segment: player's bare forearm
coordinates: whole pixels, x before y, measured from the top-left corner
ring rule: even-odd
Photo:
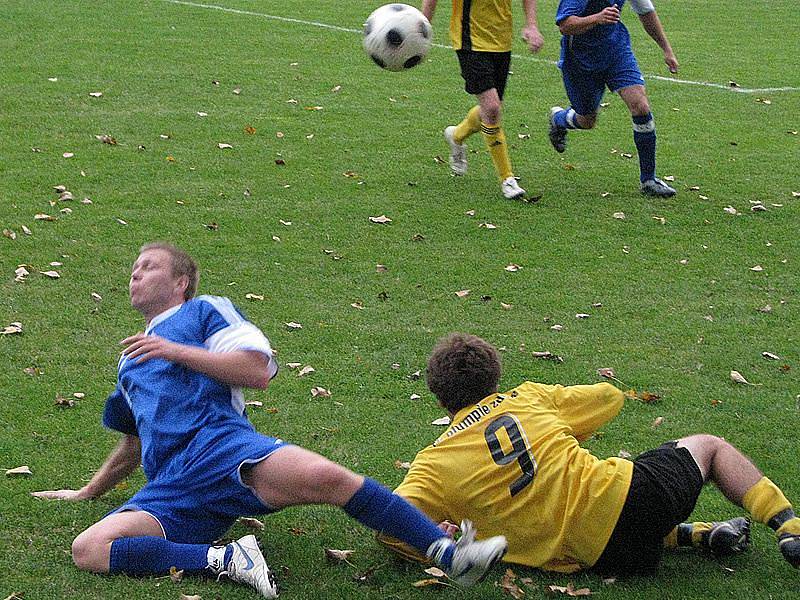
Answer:
[[[562,35],[580,35],[590,30],[599,25],[608,24],[613,24],[619,22],[620,18],[619,8],[615,5],[604,8],[601,12],[583,17],[579,16],[570,16],[563,20],[558,25],[559,29]]]
[[[141,444],[138,437],[134,435],[125,435],[109,455],[103,464],[87,484],[78,490],[67,489],[33,492],[33,496],[38,498],[77,501],[91,499],[101,496],[132,474],[139,466],[141,462]]]
[[[671,72],[676,73],[678,69],[678,63],[664,30],[661,22],[656,12],[652,11],[638,16],[646,32],[656,43],[663,50],[665,62]]]
[[[538,52],[544,44],[544,40],[538,28],[537,5],[537,0],[523,0],[523,6],[526,17],[526,25],[522,32],[522,36],[528,45],[530,52]]]
[[[435,12],[437,0],[423,0],[421,7],[421,11],[425,16],[428,20],[432,22]]]
[[[130,360],[145,361],[158,358],[181,364],[191,369],[205,374],[227,385],[262,389],[266,389],[269,381],[267,356],[260,352],[244,350],[229,352],[210,352],[204,348],[176,343],[156,335],[146,335],[139,333],[122,340],[121,344],[125,346],[123,352]]]

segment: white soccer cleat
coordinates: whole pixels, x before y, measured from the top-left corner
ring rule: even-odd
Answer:
[[[444,136],[449,146],[450,150],[449,164],[454,174],[459,175],[464,175],[467,171],[467,149],[465,144],[459,144],[454,140],[455,126],[447,126],[444,131]]]
[[[263,597],[273,599],[278,597],[278,591],[274,576],[268,567],[264,558],[259,548],[258,543],[254,535],[248,535],[230,544],[233,549],[232,556],[221,575],[225,575],[233,581],[251,586],[260,593]]]
[[[505,179],[501,184],[501,190],[505,199],[517,199],[523,197],[526,193],[524,189],[519,186],[515,178],[512,176]]]
[[[467,587],[478,583],[484,579],[493,565],[502,559],[507,550],[508,545],[505,536],[497,536],[479,541],[475,540],[475,530],[471,521],[464,519],[461,523],[462,535],[456,543],[451,565],[447,572],[448,577],[460,585]],[[452,542],[449,538],[442,538],[432,544],[427,553],[429,557],[438,562]]]

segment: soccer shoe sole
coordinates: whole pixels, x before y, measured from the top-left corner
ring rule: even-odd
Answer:
[[[750,520],[744,517],[738,517],[728,521],[722,522],[713,527],[709,533],[707,543],[709,548],[715,556],[727,556],[743,552],[749,548],[750,542]]]

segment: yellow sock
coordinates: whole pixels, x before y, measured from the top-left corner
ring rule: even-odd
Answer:
[[[479,131],[480,131],[481,125],[479,110],[479,106],[475,105],[468,113],[464,120],[456,126],[453,137],[454,141],[459,144],[463,144],[464,140],[471,135]]]
[[[783,511],[791,508],[791,504],[786,498],[782,492],[771,480],[766,477],[762,477],[759,481],[750,488],[744,495],[742,502],[744,508],[750,512],[754,519],[764,524],[768,524],[771,519]]]
[[[704,545],[704,535],[712,529],[712,523],[708,522],[695,522],[691,523],[683,523],[674,528],[664,539],[664,548],[691,547],[700,547]]]
[[[664,539],[663,544],[665,548],[678,548],[678,527],[675,527]]]
[[[785,534],[800,535],[800,518],[796,517],[793,517],[782,524],[776,531],[777,535]]]
[[[489,151],[497,173],[501,181],[513,175],[504,132],[500,125],[487,125],[481,121],[481,131]]]

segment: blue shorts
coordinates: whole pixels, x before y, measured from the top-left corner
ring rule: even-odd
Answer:
[[[138,510],[148,513],[158,521],[163,530],[166,539],[178,543],[210,543],[220,538],[239,516],[271,513],[275,510],[264,504],[242,480],[242,469],[260,462],[277,450],[290,445],[282,440],[262,435],[254,431],[246,434],[239,432],[229,440],[215,445],[212,450],[196,460],[188,461],[186,467],[179,472],[172,471],[146,483],[129,501],[109,514]]]
[[[565,88],[572,107],[579,115],[588,115],[596,112],[601,102],[606,86],[610,91],[615,92],[622,88],[634,85],[644,85],[645,82],[632,51],[629,49],[616,57],[607,68],[599,70],[587,70],[573,57],[569,55],[560,63]]]

